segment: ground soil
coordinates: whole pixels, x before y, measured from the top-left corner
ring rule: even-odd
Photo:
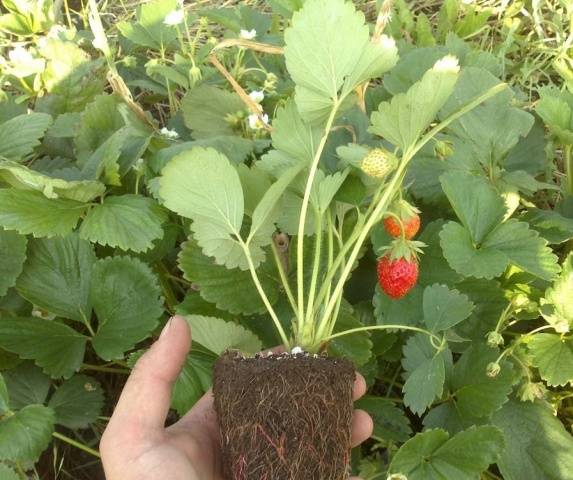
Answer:
[[[213,388],[216,409],[219,419],[225,468],[229,480],[342,480],[348,478],[348,468],[352,411],[352,389],[355,376],[353,363],[346,359],[284,354],[244,358],[235,353],[226,353],[215,363]]]

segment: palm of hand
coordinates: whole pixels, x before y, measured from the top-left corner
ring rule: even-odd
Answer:
[[[165,428],[164,424],[169,409],[172,385],[178,375],[190,346],[190,334],[186,321],[175,316],[167,325],[160,338],[138,362],[124,389],[100,444],[100,449],[107,480],[224,480],[218,430],[211,392],[204,395],[190,411],[174,425]],[[372,429],[372,420],[364,411],[355,411],[352,429],[353,444],[357,445],[370,436]],[[359,375],[353,389],[355,399],[363,395],[366,389],[364,379]]]

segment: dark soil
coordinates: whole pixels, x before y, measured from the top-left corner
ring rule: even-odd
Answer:
[[[213,389],[220,428],[224,462],[228,480],[342,480],[348,478],[348,465],[351,442],[352,392],[355,375],[353,363],[346,359],[283,354],[244,358],[235,353],[226,353],[215,363]]]

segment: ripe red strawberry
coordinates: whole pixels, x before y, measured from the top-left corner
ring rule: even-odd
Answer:
[[[399,222],[396,216],[399,217],[404,227],[404,237],[408,240],[412,239],[418,233],[420,226],[420,221],[419,210],[404,200],[399,200],[390,210],[395,216],[387,216],[383,222],[385,230],[393,237],[397,238],[402,236],[402,230]]]
[[[415,285],[417,281],[419,272],[417,259],[409,260],[405,258],[401,258],[391,261],[389,253],[378,260],[377,271],[379,285],[384,292],[393,299],[399,299],[406,295]]]
[[[389,251],[378,260],[377,271],[378,282],[382,290],[390,297],[394,299],[399,299],[406,295],[415,285],[417,281],[419,272],[418,260],[416,252],[420,252],[421,242],[414,242],[406,240],[398,239],[389,247]]]

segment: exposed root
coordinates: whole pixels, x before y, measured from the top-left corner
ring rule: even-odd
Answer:
[[[347,467],[349,457],[352,410],[352,388],[355,374],[353,366],[349,360],[313,356],[284,354],[246,359],[229,352],[217,361],[214,371],[214,385],[215,405],[219,418],[224,459],[229,480],[342,480],[348,478]]]

